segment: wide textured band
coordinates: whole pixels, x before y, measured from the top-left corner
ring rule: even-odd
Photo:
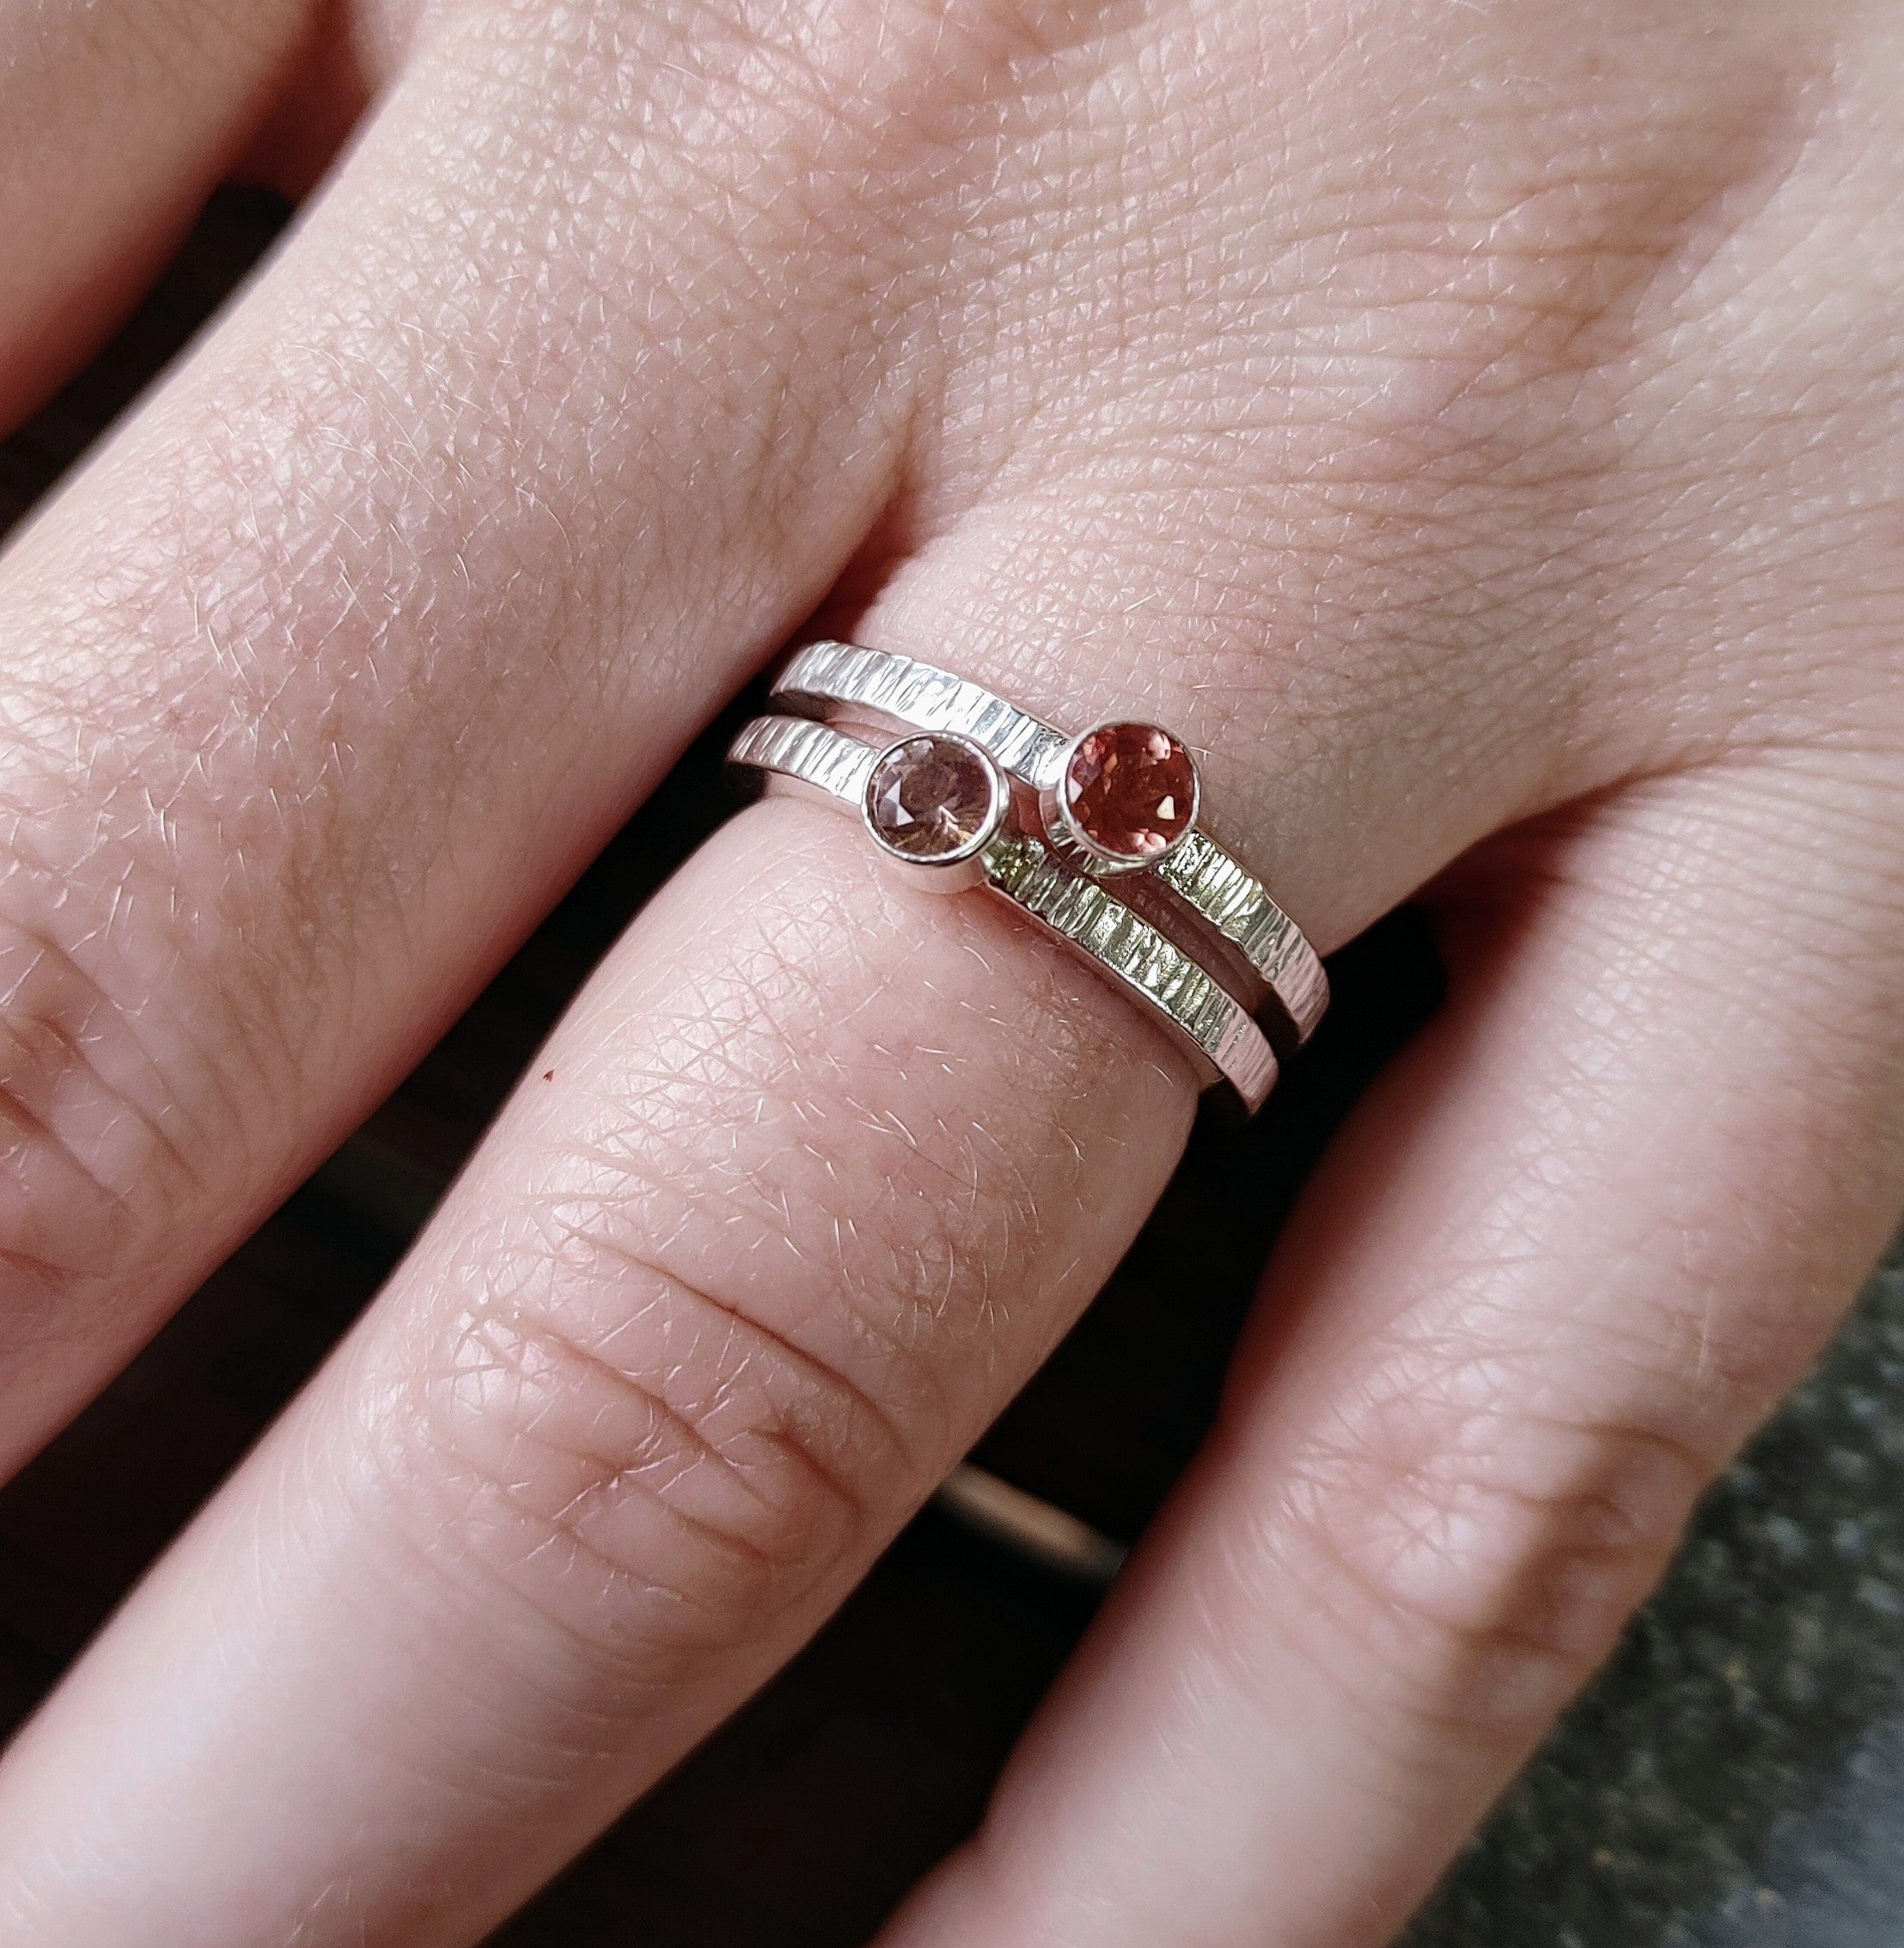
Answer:
[[[791,708],[826,714],[857,711],[892,725],[964,737],[990,754],[1003,769],[1036,792],[1049,793],[1058,789],[1077,740],[977,684],[903,655],[829,640],[797,651],[773,687],[774,699]],[[1298,1042],[1309,1037],[1327,1007],[1327,975],[1314,947],[1259,880],[1202,830],[1192,828],[1147,869],[1149,876],[1235,947],[1291,1023]]]
[[[1079,955],[1159,1019],[1196,1059],[1205,1082],[1226,1081],[1252,1113],[1266,1100],[1278,1077],[1277,1058],[1263,1031],[1247,1009],[1190,956],[1102,885],[1066,866],[1035,836],[1012,827],[1000,817],[977,832],[971,858],[976,884],[993,893]],[[812,718],[767,716],[746,724],[729,751],[729,764],[780,786],[821,797],[870,818],[869,805],[877,807],[879,772],[906,743],[885,748]]]

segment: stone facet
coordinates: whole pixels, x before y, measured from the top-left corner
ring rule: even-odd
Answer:
[[[868,821],[879,841],[899,857],[927,864],[946,864],[968,856],[997,826],[1001,790],[998,773],[980,752],[958,737],[922,734],[900,742],[882,754],[869,783],[866,799]]]
[[[1198,785],[1193,758],[1180,740],[1154,725],[1123,722],[1101,726],[1080,738],[1073,749],[1062,781],[1062,804],[1077,831],[1092,848],[1115,861],[1144,864],[1162,856],[1188,830],[1196,813]]]

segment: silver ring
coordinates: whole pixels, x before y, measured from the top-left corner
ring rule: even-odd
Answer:
[[[939,731],[911,731],[894,741],[873,743],[815,719],[782,716],[756,718],[744,726],[729,751],[729,764],[778,788],[821,798],[852,809],[882,855],[918,882],[946,890],[976,885],[1002,898],[1144,1005],[1189,1052],[1205,1085],[1226,1081],[1251,1113],[1265,1102],[1277,1078],[1278,1062],[1271,1044],[1248,1011],[1199,962],[1098,881],[1066,865],[1040,837],[1016,827],[1005,766],[978,741]]]
[[[1153,881],[1238,951],[1251,976],[1290,1019],[1297,1043],[1308,1039],[1324,1014],[1330,997],[1327,974],[1312,944],[1259,880],[1199,827],[1199,779],[1187,746],[1158,727],[1132,724],[1102,724],[1070,736],[979,685],[905,656],[840,642],[821,642],[799,650],[773,687],[775,701],[838,721],[851,713],[885,726],[949,735],[968,741],[1036,796],[1045,840],[1065,863],[1090,876],[1130,876]],[[1146,819],[1110,832],[1088,815],[1087,796],[1108,773],[1120,740],[1162,784],[1145,801]]]

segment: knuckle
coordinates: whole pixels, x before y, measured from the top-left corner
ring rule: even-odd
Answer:
[[[157,1059],[141,1015],[158,1012],[151,996],[129,1005],[96,964],[110,957],[109,922],[76,943],[58,914],[34,913],[34,873],[21,867],[10,873],[9,910],[0,913],[0,1262],[10,1331],[44,1340],[97,1327],[90,1310],[72,1302],[111,1280],[136,1258],[146,1279],[163,1279],[188,1243],[174,1221],[179,1210],[202,1198],[208,1164],[192,1105],[195,1092]]]
[[[986,1408],[1043,1350],[1050,1319],[1095,1279],[1106,1244],[1080,1199],[1069,1230],[1039,1215],[1022,1160],[1076,1085],[1060,1011],[1078,1035],[1089,1011],[997,979],[997,948],[975,919],[969,955],[924,938],[895,895],[856,902],[861,865],[841,866],[821,829],[754,854],[747,821],[733,829],[729,922],[688,906],[656,915],[656,941],[693,924],[695,954],[647,964],[638,986],[612,988],[577,1029],[611,1051],[551,1114],[561,1133],[524,1172],[522,1146],[465,1187],[395,1337],[379,1340],[381,1423],[369,1433],[399,1524],[426,1524],[429,1554],[507,1605],[520,1598],[607,1665],[618,1688],[697,1681],[741,1653],[736,1640],[789,1646],[978,1433]],[[948,1023],[980,1006],[1004,1030],[968,1062]],[[1047,1188],[1087,1180],[1110,1140],[1049,1159]],[[931,981],[938,1040],[919,1043],[918,980]],[[1182,1114],[1173,1074],[1132,1078]],[[1045,1315],[1015,1303],[1026,1285],[1055,1295]],[[1022,1050],[1002,1069],[991,1047]]]
[[[916,1475],[883,1411],[846,1378],[719,1297],[676,1277],[594,1207],[560,1202],[540,1209],[507,1253],[484,1252],[481,1297],[437,1320],[394,1435],[412,1486],[421,1485],[435,1539],[628,1678],[658,1684],[691,1681],[747,1621],[750,1637],[795,1613],[907,1496]]]
[[[1400,1374],[1299,1456],[1285,1478],[1278,1524],[1310,1603],[1301,1648],[1361,1706],[1369,1725],[1420,1729],[1491,1752],[1515,1752],[1535,1736],[1610,1650],[1626,1620],[1661,1573],[1696,1496],[1720,1464],[1666,1412],[1621,1412],[1576,1395],[1559,1398],[1553,1385],[1470,1352],[1443,1375]]]

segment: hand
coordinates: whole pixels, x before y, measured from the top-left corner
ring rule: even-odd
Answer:
[[[1882,4],[1008,0],[405,1],[2,0],[0,389],[15,413],[83,353],[245,145],[297,176],[361,131],[270,271],[1,564],[5,1349],[0,1440],[26,1456],[409,1064],[709,717],[803,621],[954,665],[1060,722],[1147,713],[1204,751],[1210,820],[1327,950],[1415,895],[1443,928],[1452,998],[1339,1144],[1276,1259],[1219,1427],[1009,1772],[985,1830],[893,1922],[887,1948],[1373,1948],[1392,1932],[1659,1571],[1691,1500],[1821,1342],[1882,1242],[1903,1187],[1904,28]],[[915,900],[825,809],[772,801],[737,817],[629,930],[370,1316],[97,1645],[0,1768],[0,1934],[11,1948],[448,1948],[491,1926],[800,1645],[1090,1298],[1172,1168],[1195,1102],[1187,1062],[1126,1001],[984,901]]]

